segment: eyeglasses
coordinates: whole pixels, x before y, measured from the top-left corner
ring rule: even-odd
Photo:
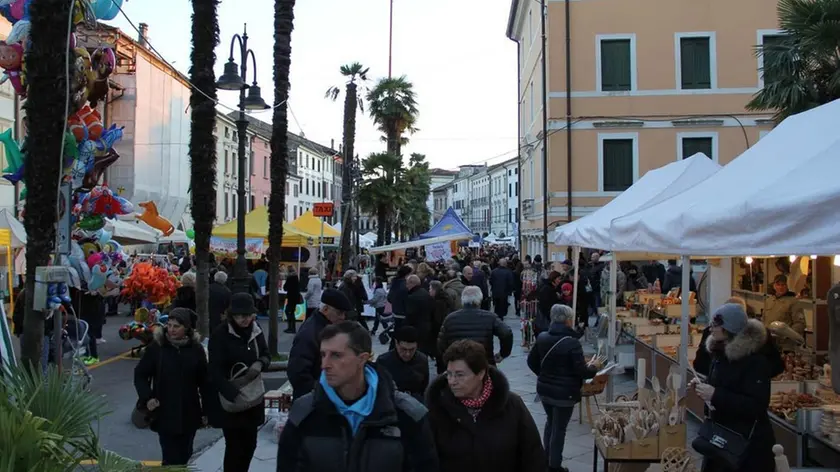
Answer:
[[[723,326],[724,322],[722,315],[718,314],[714,316],[712,320],[712,325],[718,327],[719,327]]]
[[[443,374],[449,379],[451,379],[459,381],[464,379],[464,378],[468,377],[468,374],[464,372],[453,372],[447,371]]]

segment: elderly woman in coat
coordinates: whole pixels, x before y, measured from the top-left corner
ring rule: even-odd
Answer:
[[[548,458],[549,472],[562,471],[563,454],[566,431],[575,406],[581,399],[581,390],[585,379],[594,378],[597,368],[588,366],[584,358],[583,349],[574,326],[575,314],[570,306],[555,304],[550,311],[551,323],[549,329],[538,336],[535,345],[528,355],[527,363],[531,371],[537,375],[537,390],[546,413],[546,422],[544,427],[543,442]]]
[[[695,379],[691,384],[700,398],[707,402],[707,413],[714,423],[740,434],[748,443],[743,462],[739,467],[733,469],[722,463],[715,455],[715,447],[705,448],[697,440],[693,444],[704,457],[703,472],[775,471],[772,448],[775,443],[774,433],[768,417],[772,365],[763,349],[767,341],[768,333],[760,321],[748,318],[741,304],[728,303],[718,308],[712,317],[711,333],[705,345],[712,358],[707,384]]]

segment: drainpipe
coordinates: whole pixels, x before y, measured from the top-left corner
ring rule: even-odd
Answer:
[[[550,197],[548,193],[548,128],[548,123],[547,60],[546,56],[547,52],[546,18],[547,14],[546,1],[540,0],[541,10],[542,60],[542,91],[543,113],[542,139],[543,195],[543,257],[545,262],[549,262],[548,239],[548,216],[550,204]]]
[[[565,54],[566,90],[566,121],[567,147],[566,151],[567,155],[567,219],[570,223],[573,217],[572,186],[572,109],[571,95],[572,91],[571,56],[571,41],[570,28],[571,24],[570,13],[570,0],[565,0]]]
[[[522,60],[521,53],[522,49],[519,41],[516,41],[517,47],[517,100],[518,104],[517,111],[518,115],[517,124],[517,137],[518,147],[517,164],[518,180],[522,174],[522,147],[521,143],[522,137],[522,123],[521,80],[522,73],[521,69],[522,65]],[[524,260],[523,246],[521,225],[517,217],[517,233],[518,249],[520,253],[520,258]],[[517,209],[520,214],[522,213],[522,202],[520,192],[517,192]]]

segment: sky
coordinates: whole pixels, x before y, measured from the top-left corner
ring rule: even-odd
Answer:
[[[415,152],[425,154],[432,167],[455,169],[460,165],[489,163],[494,164],[517,155],[516,45],[505,36],[510,0],[394,0],[393,76],[405,75],[414,84],[419,108],[418,131],[403,150],[405,156]],[[323,97],[328,87],[345,85],[338,68],[345,63],[360,62],[370,68],[371,84],[388,74],[388,30],[389,0],[297,0],[291,58],[289,130],[325,145],[334,140],[337,149],[342,139],[343,101],[331,102]],[[129,22],[149,24],[149,43],[169,62],[188,75],[191,46],[191,2],[184,0],[126,0],[122,8],[129,19],[121,15],[109,23],[136,37],[136,32]],[[257,61],[257,79],[267,103],[273,103],[272,51],[273,43],[273,0],[222,0],[219,9],[221,43],[217,50],[216,74],[220,75],[229,55],[230,38],[247,23],[249,42]],[[384,151],[384,144],[368,115],[357,117],[356,152],[363,157],[371,153]],[[219,91],[220,102],[233,108],[236,104],[237,92]],[[268,111],[252,115],[270,123],[272,112]]]

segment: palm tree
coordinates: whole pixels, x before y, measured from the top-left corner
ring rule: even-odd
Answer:
[[[409,166],[400,182],[401,194],[407,197],[400,200],[400,213],[402,220],[399,230],[404,239],[408,239],[429,230],[430,213],[426,204],[429,195],[431,183],[431,177],[428,163],[424,154],[412,153],[409,160]]]
[[[775,120],[780,121],[786,117],[832,101],[840,97],[840,19],[840,0],[780,0],[777,8],[782,35],[776,40],[757,47],[757,54],[764,59],[764,86],[747,105],[747,109],[756,111],[775,110]]]
[[[417,131],[415,125],[418,113],[416,98],[412,83],[407,80],[405,76],[380,79],[367,96],[369,107],[369,113],[374,122],[384,134],[387,141],[387,152],[394,156],[401,156],[401,147],[405,141],[404,132],[411,134]],[[391,239],[393,219],[384,220],[379,219],[379,227],[384,227],[384,244],[389,244]],[[396,182],[395,176],[390,176],[388,180]]]
[[[274,97],[275,105],[273,112],[270,162],[271,186],[269,205],[269,313],[270,320],[269,335],[269,349],[272,356],[277,355],[278,345],[278,322],[279,300],[278,295],[279,277],[279,264],[283,233],[283,223],[285,216],[285,188],[287,176],[288,148],[288,136],[287,103],[290,85],[289,81],[291,58],[291,35],[293,30],[295,0],[275,0],[274,87]]]
[[[216,213],[216,139],[214,133],[216,121],[215,48],[219,43],[219,28],[217,10],[219,0],[193,0],[192,31],[193,48],[191,54],[190,79],[193,85],[190,98],[191,120],[191,129],[189,145],[189,153],[191,164],[190,184],[191,194],[191,212],[194,222],[197,271],[196,286],[196,304],[198,319],[198,332],[205,336],[210,336],[208,303],[209,293],[209,244]]]
[[[70,55],[70,64],[74,63],[75,55],[67,49],[68,22],[70,3],[63,0],[34,0],[30,10],[31,24],[30,37],[31,43],[26,52],[28,91],[29,97],[24,106],[30,124],[28,146],[28,162],[25,168],[25,179],[29,190],[26,201],[24,223],[27,234],[26,269],[25,289],[28,294],[24,323],[23,365],[40,366],[43,339],[44,321],[42,312],[33,309],[36,267],[48,265],[56,236],[55,226],[57,218],[56,204],[58,191],[57,184],[63,166],[59,160],[58,154],[63,142],[67,115],[63,107],[68,98],[65,94],[67,83],[66,55]]]
[[[343,145],[342,208],[341,261],[341,267],[346,269],[349,265],[351,257],[351,232],[350,215],[352,215],[352,183],[351,170],[353,163],[355,148],[356,116],[358,110],[364,111],[363,97],[358,92],[359,83],[364,84],[367,80],[367,74],[370,68],[366,68],[361,64],[357,62],[351,64],[340,66],[340,74],[346,78],[344,108]],[[335,86],[328,88],[325,97],[336,101],[341,92],[340,87]]]
[[[371,214],[375,214],[379,223],[377,229],[378,241],[387,241],[383,244],[390,244],[390,234],[386,237],[386,221],[393,218],[400,206],[400,202],[403,197],[397,184],[401,179],[404,172],[401,157],[388,153],[375,153],[368,156],[362,163],[362,173],[365,179],[358,193],[358,203],[362,211]]]

